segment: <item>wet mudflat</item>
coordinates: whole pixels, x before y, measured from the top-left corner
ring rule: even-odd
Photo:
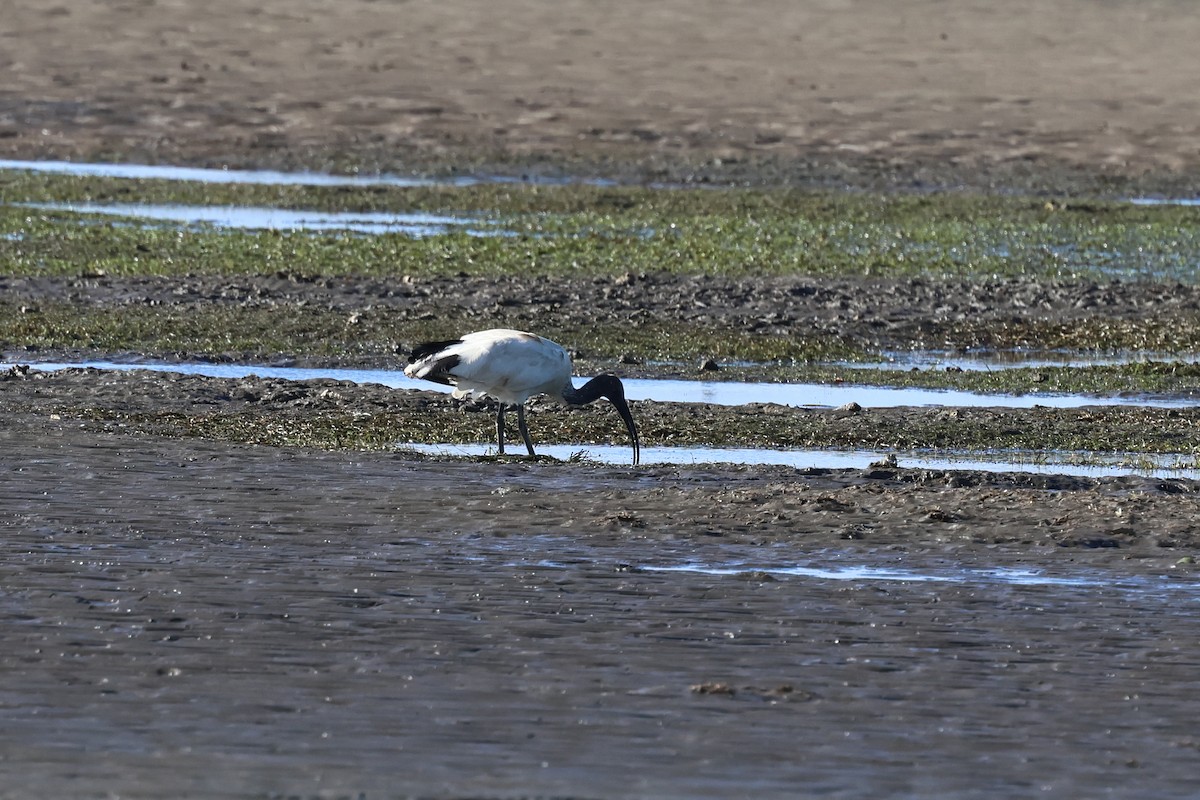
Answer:
[[[0,433],[0,484],[3,490],[3,747],[11,796],[746,796],[990,796],[1048,791],[1063,795],[1187,797],[1194,791],[1197,592],[1149,532],[1194,516],[1195,496],[1139,479],[1062,480],[1051,490],[996,476],[994,484],[957,489],[843,472],[804,476],[788,470],[630,469],[560,464],[430,462],[389,454],[232,446],[214,442],[103,434],[18,417]],[[735,563],[900,568],[962,580],[832,580],[754,569],[728,574],[664,571],[660,567]],[[1148,533],[1115,547],[1058,546],[1055,532],[1097,530],[1122,517]],[[1016,583],[962,570],[999,566],[1065,581]],[[1031,507],[1060,520],[1029,524]]]
[[[401,440],[487,442],[493,414],[436,396],[349,384],[74,372],[50,379],[15,374],[0,387],[0,797],[801,797],[1194,797],[1197,705],[1197,481],[1131,476],[1096,478],[878,466],[845,470],[429,459],[395,450]],[[578,364],[649,377],[693,377],[701,361],[805,364],[910,352],[1058,351],[1074,357],[1153,352],[1172,362],[1200,351],[1194,212],[1186,208],[1114,208],[1092,198],[1194,197],[1197,169],[1189,64],[1200,19],[1177,4],[1030,2],[1002,19],[981,4],[910,3],[901,20],[858,4],[709,6],[670,0],[654,8],[514,1],[484,9],[452,2],[393,5],[282,2],[136,5],[106,1],[89,4],[10,3],[5,15],[10,81],[0,96],[0,138],[5,156],[304,171],[303,176],[237,176],[247,184],[221,201],[140,181],[37,195],[23,177],[3,175],[4,202],[188,203],[402,213],[527,206],[526,237],[282,235],[110,223],[7,207],[0,237],[0,345],[13,360],[147,358],[392,368],[414,342],[502,324],[550,333],[578,350]],[[655,443],[1052,449],[1193,454],[1198,446],[1193,409],[865,409],[860,413],[639,402],[644,436]],[[611,183],[848,187],[924,197],[930,188],[1032,194],[1018,204],[942,198],[920,213],[838,199],[781,208],[746,194],[712,218],[712,203],[645,197]],[[1096,376],[1040,367],[991,390],[1195,395],[1196,365],[1171,363]],[[597,409],[568,414],[531,405],[537,441],[611,442],[614,419]],[[433,207],[422,180],[402,198],[393,182],[321,176],[354,171],[439,176],[466,192]],[[585,180],[557,206],[540,176]],[[581,200],[590,220],[556,228],[551,217]],[[477,187],[487,174],[534,179],[535,187]],[[296,205],[296,184],[339,195]]]

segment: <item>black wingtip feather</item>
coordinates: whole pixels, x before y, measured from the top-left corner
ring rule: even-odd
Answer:
[[[450,371],[461,362],[461,357],[455,353],[437,360],[427,367],[423,367],[421,377],[426,380],[447,385],[455,385],[455,379]]]
[[[461,339],[457,340],[452,340],[422,343],[413,348],[409,358],[409,363],[413,363],[435,354],[447,348],[462,343]]]

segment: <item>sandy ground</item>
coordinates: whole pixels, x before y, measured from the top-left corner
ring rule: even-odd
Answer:
[[[1122,479],[1099,481],[935,474],[589,467],[581,465],[430,462],[394,454],[252,447],[111,429],[14,399],[6,383],[0,434],[0,797],[798,797],[1194,796],[1198,712],[1194,484]],[[1095,182],[1152,173],[1188,185],[1198,166],[1196,56],[1200,17],[1187,2],[932,2],[581,3],[121,1],[61,4],[11,0],[0,7],[0,151],[4,156],[387,169],[590,164],[613,174],[649,177],[693,172],[905,185],[1083,175]],[[840,580],[778,571],[792,567],[905,569],[937,580]],[[741,567],[735,575],[661,570],[688,564]],[[1032,571],[1040,582],[1021,583],[995,569]],[[96,398],[79,384],[72,399],[82,407]]]
[[[0,24],[0,153],[17,157],[48,156],[200,163],[339,165],[391,168],[514,160],[533,169],[541,159],[590,162],[617,174],[631,161],[646,170],[711,169],[713,161],[766,161],[798,179],[856,180],[888,175],[902,181],[1015,179],[1063,170],[1103,175],[1193,171],[1200,166],[1200,91],[1195,80],[1200,14],[1184,0],[1009,2],[914,0],[901,6],[881,0],[714,2],[537,2],[268,0],[252,3],[219,0],[201,5],[173,0],[118,0],[81,4],[8,0]]]

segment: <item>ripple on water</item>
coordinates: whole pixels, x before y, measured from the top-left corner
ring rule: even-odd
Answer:
[[[1168,575],[1120,574],[1097,568],[974,565],[943,558],[924,558],[911,554],[884,562],[854,550],[821,550],[796,558],[793,545],[776,547],[755,545],[752,549],[729,543],[703,544],[683,550],[662,542],[625,543],[620,561],[611,565],[615,570],[686,575],[706,575],[718,578],[770,577],[867,584],[876,583],[950,584],[980,586],[1043,587],[1055,589],[1114,592],[1164,598],[1172,597],[1190,602],[1200,601],[1200,584],[1185,577]],[[506,560],[513,567],[563,570],[604,567],[594,550],[583,550],[578,541],[537,536],[536,551],[562,553],[561,557],[523,560],[520,553],[532,543],[524,538],[505,539],[499,550],[480,557],[489,561]]]
[[[1056,574],[1034,569],[997,567],[980,568],[962,567],[943,567],[926,570],[913,570],[857,564],[839,566],[786,564],[755,564],[751,562],[717,563],[692,562],[666,565],[640,564],[638,569],[655,572],[706,574],[716,576],[761,575],[863,583],[895,582],[904,583],[941,583],[978,586],[1003,585],[1022,587],[1047,587],[1053,589],[1075,589],[1165,599],[1193,604],[1200,600],[1200,584],[1158,576],[1118,576],[1091,570]]]

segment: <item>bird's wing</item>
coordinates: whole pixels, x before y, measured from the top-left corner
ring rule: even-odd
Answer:
[[[419,345],[413,352],[414,361],[404,371],[409,377],[456,386],[455,396],[488,395],[506,403],[519,404],[532,396],[544,393],[559,396],[570,378],[570,359],[563,348],[550,340],[525,332],[501,329],[470,333],[457,340]]]
[[[547,339],[524,332],[499,330],[482,332],[463,337],[462,344],[451,349],[461,360],[449,371],[457,378],[456,385],[461,389],[487,394],[506,403],[518,404],[537,394],[559,394],[570,377],[570,361],[564,349]]]

